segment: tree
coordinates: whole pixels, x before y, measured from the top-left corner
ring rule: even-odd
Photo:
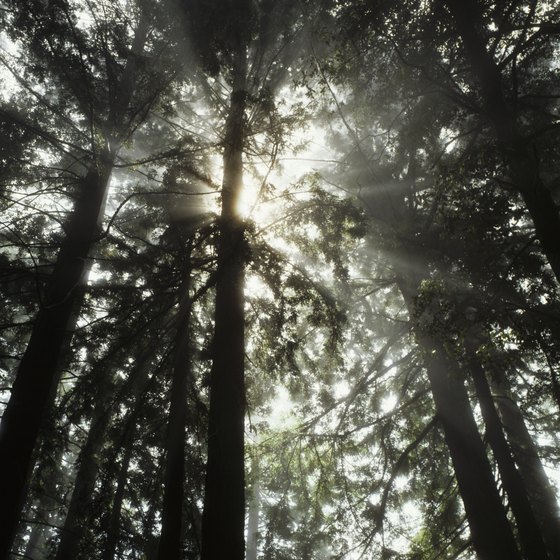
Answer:
[[[216,295],[208,429],[208,456],[202,531],[202,559],[209,559],[225,554],[240,559],[244,557],[244,524],[245,514],[244,481],[245,379],[245,325],[243,284],[247,255],[246,228],[238,208],[243,186],[244,152],[248,149],[249,125],[246,113],[253,95],[255,99],[256,114],[273,110],[273,100],[267,93],[275,76],[267,76],[268,69],[259,67],[268,50],[275,46],[273,16],[280,15],[269,2],[258,6],[243,0],[224,6],[213,4],[209,7],[193,3],[186,6],[194,42],[199,51],[203,66],[211,74],[225,73],[230,91],[224,126],[223,178],[221,192],[221,210],[217,248]],[[281,22],[285,22],[286,28],[277,23],[276,33],[280,34],[280,47],[288,32],[289,10],[282,14]],[[248,58],[250,45],[256,70],[254,76],[249,75]],[[251,92],[250,77],[261,89],[261,99]],[[223,31],[216,26],[218,22],[224,22]],[[200,36],[202,29],[205,34],[203,43]],[[258,31],[258,39],[251,41]],[[221,539],[214,538],[219,532]]]
[[[2,462],[2,482],[6,505],[2,511],[2,524],[6,527],[0,548],[2,556],[7,556],[15,533],[33,463],[33,452],[41,425],[56,394],[58,366],[73,328],[83,292],[81,288],[87,276],[89,254],[99,230],[111,172],[120,146],[139,123],[154,98],[154,90],[134,92],[140,70],[138,63],[144,49],[149,28],[146,15],[140,18],[124,65],[120,68],[115,55],[101,36],[96,44],[87,45],[88,36],[76,30],[76,15],[69,4],[63,3],[44,7],[40,2],[18,7],[14,14],[15,23],[19,26],[15,36],[29,38],[33,56],[47,67],[65,90],[67,96],[93,129],[100,130],[101,139],[93,136],[88,161],[76,182],[77,200],[72,213],[64,227],[65,235],[25,352],[21,360],[11,391],[11,397],[2,418],[1,454],[11,460]],[[94,93],[104,86],[106,81],[105,99],[96,107]],[[105,69],[105,75],[97,79],[97,64]],[[89,67],[83,62],[87,52]]]

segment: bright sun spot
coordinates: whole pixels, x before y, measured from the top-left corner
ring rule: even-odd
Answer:
[[[395,407],[397,404],[398,399],[397,396],[392,393],[382,399],[381,403],[380,408],[383,413],[387,413],[392,411]]]
[[[271,402],[271,408],[272,412],[268,419],[271,427],[286,429],[287,427],[296,423],[296,418],[293,414],[293,403],[290,397],[289,391],[284,387],[281,386],[276,389],[275,395]]]

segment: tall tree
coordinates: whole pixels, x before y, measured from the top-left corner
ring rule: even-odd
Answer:
[[[198,0],[83,2],[76,0],[0,0],[0,75],[8,85],[0,94],[0,200],[3,228],[0,234],[0,394],[7,394],[35,321],[69,305],[62,344],[51,352],[58,364],[48,387],[57,427],[43,428],[13,555],[67,558],[257,558],[318,560],[359,555],[420,560],[469,557],[540,560],[558,557],[558,502],[545,470],[560,463],[558,432],[560,311],[557,279],[527,196],[557,204],[558,172],[556,57],[558,49],[558,7],[552,2],[522,0],[494,3],[485,0],[302,2],[295,0]],[[76,287],[65,286],[60,260],[74,255]],[[259,458],[259,472],[245,478],[247,456]],[[24,383],[15,383],[14,396],[26,394]],[[143,48],[135,49],[135,34],[144,35]],[[246,478],[253,501],[245,505]],[[102,214],[112,214],[101,231]]]
[[[467,365],[472,377],[486,428],[486,435],[497,463],[503,485],[508,497],[518,528],[519,537],[523,553],[526,558],[544,559],[548,557],[543,537],[529,498],[528,488],[516,466],[510,449],[506,440],[499,416],[494,403],[486,374],[476,353],[478,349],[476,343],[471,338],[466,341]]]
[[[437,412],[443,428],[469,523],[475,550],[481,559],[502,558],[521,558],[494,480],[486,452],[478,430],[460,371],[454,371],[453,362],[449,357],[442,342],[431,334],[430,330],[437,326],[431,325],[420,318],[425,311],[422,307],[422,295],[428,299],[436,294],[410,292],[410,285],[406,280],[400,282],[401,290],[411,316],[417,318],[416,335],[425,355],[426,368]],[[437,321],[437,309],[432,308],[433,320]]]
[[[238,0],[224,5],[217,3],[190,3],[185,5],[190,24],[190,34],[204,69],[210,75],[225,74],[230,92],[226,107],[223,138],[223,172],[217,253],[216,290],[208,428],[208,455],[202,530],[202,559],[207,560],[226,554],[232,558],[242,559],[244,555],[244,535],[245,513],[244,441],[246,400],[245,389],[245,345],[244,274],[247,258],[246,225],[239,209],[243,186],[244,154],[249,147],[250,125],[256,126],[258,118],[265,120],[274,112],[273,88],[278,87],[286,73],[285,59],[295,55],[289,48],[283,60],[277,60],[278,53],[286,46],[290,33],[288,23],[292,8],[291,1],[280,11],[271,2],[255,3],[245,0]],[[269,131],[264,130],[273,140],[272,155],[276,149],[278,132],[269,120]],[[248,114],[250,102],[253,106],[252,124]]]
[[[241,193],[243,177],[243,152],[245,141],[245,114],[247,98],[247,44],[237,36],[233,42],[232,90],[225,131],[223,164],[222,205],[218,246],[218,261],[216,291],[215,330],[213,345],[213,363],[210,382],[210,402],[208,432],[208,458],[202,533],[202,559],[208,560],[225,555],[241,560],[244,556],[244,523],[245,515],[244,482],[245,383],[244,377],[245,339],[243,281],[246,255],[243,223],[239,215],[237,205]],[[232,14],[239,26],[248,14],[241,10]]]
[[[118,150],[143,117],[159,90],[135,92],[140,68],[139,64],[149,31],[147,16],[140,16],[125,60],[120,68],[107,43],[98,36],[97,43],[89,44],[86,34],[77,31],[74,6],[66,3],[44,5],[39,2],[17,7],[16,13],[22,34],[30,39],[34,56],[52,71],[54,79],[60,80],[92,129],[99,128],[102,139],[94,138],[89,161],[76,186],[77,201],[65,228],[65,235],[40,309],[36,318],[31,336],[15,377],[10,399],[3,416],[0,434],[0,454],[4,459],[0,466],[4,504],[0,515],[4,529],[0,543],[0,557],[7,557],[16,529],[34,459],[33,452],[41,424],[56,395],[59,362],[73,329],[83,292],[80,288],[84,283],[89,268],[90,250],[99,234],[110,176]],[[105,86],[105,105],[95,106],[93,92]],[[99,77],[95,67],[98,62],[105,67],[106,75]],[[84,61],[84,49],[89,51],[90,68]],[[115,73],[115,65],[120,71]]]
[[[543,466],[537,446],[527,427],[525,418],[516,400],[512,395],[506,373],[503,369],[506,365],[500,360],[495,348],[491,345],[484,347],[487,354],[486,359],[489,372],[489,382],[493,399],[500,414],[502,424],[508,438],[517,467],[526,487],[533,511],[540,526],[550,558],[557,558],[560,553],[559,523],[560,519],[558,502],[554,490]]]

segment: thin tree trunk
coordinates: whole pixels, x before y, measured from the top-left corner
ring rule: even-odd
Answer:
[[[62,445],[55,446],[54,457],[52,448],[43,440],[41,452],[51,451],[48,460],[42,464],[40,469],[37,469],[36,474],[40,479],[37,483],[39,487],[36,496],[36,503],[34,521],[29,539],[26,545],[24,555],[33,560],[41,560],[47,556],[45,548],[49,527],[57,526],[60,504],[57,499],[57,486],[61,483],[60,466],[64,449]]]
[[[505,509],[500,498],[487,455],[475,421],[464,383],[458,372],[453,369],[444,346],[433,337],[417,327],[415,335],[418,343],[424,352],[426,369],[438,417],[443,428],[445,438],[450,454],[470,529],[474,548],[481,560],[521,560],[512,529],[507,519]],[[411,318],[416,317],[415,296],[419,282],[399,279],[398,284]]]
[[[108,385],[96,404],[88,436],[78,460],[79,466],[75,479],[69,507],[61,533],[61,538],[59,543],[55,560],[65,560],[69,558],[78,558],[81,544],[88,528],[91,509],[91,503],[99,470],[99,464],[98,459],[104,443],[106,430],[110,416],[106,408],[106,403],[110,395]]]
[[[170,406],[168,431],[166,445],[166,459],[164,479],[164,491],[162,511],[162,529],[158,549],[157,560],[180,560],[182,547],[183,508],[185,465],[185,434],[187,415],[187,391],[191,373],[191,359],[189,333],[189,324],[191,308],[191,303],[189,291],[190,283],[190,271],[186,271],[187,276],[181,289],[175,343],[175,352],[170,393]]]
[[[145,560],[156,560],[159,543],[159,535],[156,535],[154,529],[156,522],[156,513],[160,510],[159,503],[159,499],[161,495],[161,490],[159,482],[160,476],[159,470],[156,475],[149,501],[149,509],[143,521],[142,527],[144,534],[145,543],[144,548],[144,552]]]
[[[260,487],[258,461],[256,458],[253,462],[253,469],[252,476],[253,480],[251,498],[249,508],[247,534],[247,543],[246,560],[257,560],[258,552],[259,523],[260,509]]]
[[[245,404],[244,369],[244,296],[243,291],[245,256],[243,222],[237,215],[236,206],[242,186],[243,164],[244,124],[247,93],[245,84],[246,76],[246,48],[240,48],[236,55],[233,90],[231,96],[229,112],[226,124],[221,222],[218,252],[218,269],[216,289],[215,326],[213,345],[213,365],[211,370],[207,469],[202,527],[202,560],[214,560],[221,558],[244,560],[244,519],[245,511],[244,488],[244,426]]]
[[[501,422],[494,403],[486,374],[476,353],[477,349],[476,344],[468,339],[465,345],[467,354],[468,366],[475,388],[486,428],[487,438],[496,459],[503,485],[508,497],[510,505],[518,527],[519,538],[524,556],[529,560],[541,560],[549,558],[547,553],[539,525],[532,509],[525,483],[517,469],[503,431]]]
[[[519,134],[517,126],[515,113],[510,109],[502,87],[502,74],[498,66],[488,51],[482,32],[483,26],[481,8],[477,0],[445,0],[463,42],[473,73],[479,84],[488,117],[494,126],[499,144],[511,176],[511,180],[518,190],[533,221],[536,234],[545,255],[558,281],[560,282],[560,212],[549,191],[545,186],[540,176],[538,159],[530,143]]]
[[[542,531],[547,549],[551,559],[560,560],[560,509],[554,489],[550,482],[539,457],[538,450],[527,428],[523,414],[515,400],[511,395],[505,375],[495,368],[490,378],[493,394],[517,465],[528,490],[529,498]]]
[[[59,543],[55,560],[64,560],[68,558],[77,558],[81,543],[88,527],[92,521],[91,505],[94,491],[100,468],[99,457],[106,439],[107,431],[111,418],[111,407],[119,400],[119,396],[112,400],[112,394],[113,386],[109,379],[104,379],[104,385],[99,392],[90,427],[86,441],[80,453],[78,461],[79,466],[74,481],[74,486]],[[119,391],[119,395],[131,395],[138,408],[138,401],[147,384],[150,360],[153,354],[152,347],[139,352],[136,364],[123,388]],[[106,375],[111,375],[111,371],[106,363],[101,363],[100,367],[106,370]]]
[[[135,425],[136,414],[132,414],[127,423],[123,458],[120,466],[118,478],[107,529],[107,537],[102,557],[103,560],[114,560],[121,532],[121,515],[123,502],[124,500],[130,462],[132,458],[134,447]]]

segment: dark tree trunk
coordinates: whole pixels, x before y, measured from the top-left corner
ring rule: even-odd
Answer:
[[[481,560],[521,560],[512,529],[507,519],[505,509],[498,492],[492,471],[472,410],[463,380],[453,366],[442,343],[437,340],[417,325],[415,334],[417,342],[424,353],[425,364],[438,417],[443,428],[445,438],[451,458],[470,529],[474,548]],[[411,318],[416,317],[415,297],[419,283],[410,279],[397,281]],[[411,259],[405,262],[415,262]]]
[[[168,431],[166,445],[166,459],[164,479],[164,491],[162,513],[162,527],[157,556],[157,560],[180,560],[182,549],[183,510],[185,463],[185,434],[187,415],[187,391],[191,373],[191,358],[189,334],[189,325],[191,306],[189,288],[191,279],[187,277],[180,291],[180,298],[175,341],[175,352],[170,393],[170,406]]]
[[[477,0],[446,0],[445,2],[452,15],[461,38],[475,78],[478,82],[487,115],[496,130],[496,135],[511,176],[511,180],[520,194],[533,221],[536,234],[545,255],[558,281],[560,282],[560,212],[549,191],[545,186],[540,176],[538,159],[531,144],[518,133],[515,113],[510,108],[502,87],[502,73],[487,49],[482,31],[483,27],[481,9]]]
[[[523,414],[509,390],[506,378],[501,372],[494,368],[490,377],[490,381],[495,400],[517,465],[527,488],[530,500],[541,529],[550,558],[560,560],[560,511],[554,489],[550,482],[541,462],[537,448],[527,428]]]
[[[111,379],[104,379],[100,381],[101,386],[96,398],[96,404],[85,444],[80,452],[74,485],[60,540],[57,551],[56,560],[64,560],[68,558],[78,558],[78,552],[86,531],[92,520],[91,504],[93,500],[93,495],[100,468],[99,458],[107,436],[107,430],[112,417],[112,406],[119,401],[119,396],[126,395],[131,395],[135,407],[133,414],[137,416],[137,411],[141,404],[139,400],[147,385],[150,359],[155,351],[149,347],[139,351],[136,364],[123,388],[119,391],[119,395],[115,399],[112,393],[114,389]],[[101,363],[97,366],[105,371],[101,374],[107,377],[112,376],[111,364]],[[139,336],[141,332],[135,331],[132,336]]]
[[[102,556],[102,560],[114,560],[121,532],[121,515],[123,502],[124,500],[130,462],[132,458],[134,447],[135,425],[136,415],[134,412],[127,422],[125,430],[125,436],[124,451],[117,480],[117,484],[113,500],[107,528],[107,536]]]
[[[473,341],[467,340],[465,346],[467,354],[468,366],[475,388],[486,428],[487,439],[491,447],[498,466],[503,485],[508,497],[511,508],[517,524],[519,537],[524,557],[530,560],[546,560],[548,556],[539,525],[532,509],[525,483],[517,469],[503,431],[501,422],[493,400],[487,377],[479,358],[476,354],[477,348]]]
[[[481,560],[521,560],[515,541],[512,530],[507,520],[505,509],[501,501],[487,456],[477,427],[463,382],[451,369],[444,348],[440,345],[421,336],[421,345],[426,353],[426,366],[438,416],[442,424],[472,536],[474,548]]]
[[[94,412],[87,438],[78,460],[79,465],[75,480],[69,507],[62,530],[55,560],[65,560],[69,558],[78,558],[81,544],[89,525],[92,498],[99,470],[98,460],[105,438],[106,430],[110,416],[109,412],[106,408],[107,399],[111,396],[107,389],[98,399]]]
[[[243,291],[245,255],[243,223],[237,214],[236,207],[242,185],[243,163],[244,126],[247,93],[245,89],[246,63],[245,48],[237,52],[234,73],[234,83],[226,125],[220,232],[218,251],[218,269],[216,289],[215,326],[213,345],[213,365],[211,370],[207,468],[202,526],[202,560],[214,560],[221,558],[244,560],[244,519],[245,511],[244,488],[244,426],[245,404],[244,369],[244,296]]]
[[[55,396],[58,379],[57,368],[65,343],[74,327],[73,321],[85,274],[88,269],[88,253],[98,231],[98,225],[111,169],[113,157],[107,153],[99,169],[91,169],[83,181],[80,196],[67,228],[65,240],[60,250],[50,283],[48,293],[36,319],[29,343],[19,366],[9,402],[5,410],[0,428],[0,493],[2,500],[0,511],[0,558],[4,559],[8,557],[24,502],[29,478],[34,462],[33,453],[41,425]]]

